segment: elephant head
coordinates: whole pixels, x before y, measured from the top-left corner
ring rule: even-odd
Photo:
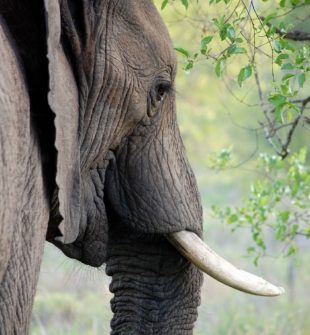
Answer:
[[[215,254],[201,242],[202,230],[202,210],[194,176],[185,154],[176,119],[175,92],[176,57],[167,31],[151,0],[88,1],[76,0],[45,0],[48,42],[49,80],[49,105],[55,116],[55,146],[57,153],[55,189],[47,238],[63,250],[65,254],[93,266],[101,266],[105,261],[107,273],[112,276],[111,290],[115,295],[111,303],[114,316],[112,323],[112,334],[190,334],[196,318],[202,275],[194,264],[231,286],[257,294],[278,294],[278,290],[253,276],[242,273]],[[182,258],[177,249],[187,258]]]

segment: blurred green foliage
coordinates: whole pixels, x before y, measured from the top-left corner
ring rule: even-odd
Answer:
[[[103,299],[98,299],[98,293],[86,290],[81,293],[77,292],[56,292],[40,294],[36,295],[35,307],[33,313],[33,324],[32,335],[39,335],[47,333],[50,335],[96,335],[109,333],[109,323],[112,317],[112,314],[109,308],[109,304]],[[47,330],[45,325],[49,325]]]
[[[255,178],[251,185],[250,195],[245,199],[243,205],[233,210],[229,207],[212,206],[215,214],[220,218],[233,226],[233,230],[248,228],[256,245],[246,248],[252,254],[256,265],[260,256],[268,254],[289,256],[296,253],[295,239],[297,235],[309,238],[310,225],[308,208],[310,192],[310,187],[302,187],[309,182],[309,171],[304,154],[306,149],[300,150],[300,146],[291,147],[295,137],[299,137],[298,130],[309,122],[307,111],[310,103],[309,84],[306,85],[310,70],[309,56],[310,52],[310,25],[302,24],[302,31],[297,26],[309,19],[310,1],[231,1],[210,0],[207,4],[200,1],[193,1],[186,4],[180,1],[170,1],[170,10],[177,12],[180,18],[191,23],[199,41],[195,51],[191,51],[194,45],[184,40],[176,49],[184,63],[183,68],[187,74],[197,66],[201,67],[201,63],[206,63],[214,67],[215,76],[222,81],[226,78],[231,78],[225,89],[236,98],[240,89],[250,85],[251,89],[245,98],[237,98],[241,109],[247,112],[242,105],[256,106],[256,126],[251,128],[253,139],[257,141],[258,136],[264,137],[273,153],[269,154],[257,146],[249,159],[258,173],[263,174],[264,178]],[[225,169],[237,169],[243,166],[242,161],[234,164],[232,159],[234,151],[230,144],[229,149],[223,148],[209,155],[209,167],[219,171]],[[268,249],[266,229],[275,230],[275,239],[283,244],[281,253]],[[258,155],[264,164],[255,165],[255,159]],[[277,163],[270,172],[273,161]],[[168,9],[166,1],[162,8]],[[286,163],[281,161],[290,156]],[[256,97],[253,96],[253,88],[256,92]],[[302,165],[303,171],[298,170]]]
[[[261,154],[258,161],[258,167],[261,175],[251,186],[251,191],[249,196],[245,199],[242,207],[227,207],[224,209],[218,206],[213,206],[213,211],[216,216],[231,226],[233,231],[239,228],[246,228],[250,229],[254,246],[248,247],[247,251],[253,257],[256,265],[260,256],[264,256],[270,247],[267,248],[267,239],[273,246],[272,253],[280,255],[283,254],[289,256],[297,253],[296,240],[296,236],[310,237],[310,211],[309,206],[310,184],[310,168],[306,161],[306,149],[301,149],[300,151],[293,154],[286,160],[282,160],[279,156],[267,154]],[[274,240],[281,242],[280,251],[274,248]],[[223,161],[226,162],[225,156]]]
[[[36,296],[32,319],[31,335],[101,335],[110,333],[110,322],[112,315],[109,304],[112,295],[108,291],[109,278],[85,266],[83,271],[80,265],[75,261],[62,257],[59,251],[52,246],[48,244],[45,251],[45,256],[41,273],[38,291]],[[310,264],[308,256],[304,254],[299,256],[299,266],[295,267],[295,284],[286,283],[287,295],[277,299],[263,298],[243,294],[226,287],[209,278],[205,278],[205,284],[202,290],[202,303],[199,309],[199,317],[195,328],[194,335],[290,335],[308,335],[310,328],[310,320],[307,316],[309,305],[308,297],[304,290],[310,283]],[[269,259],[261,267],[262,272],[271,275],[270,268],[278,280],[283,283],[287,275],[286,260],[276,261]],[[227,254],[232,260],[233,256],[233,245],[240,242],[235,239],[231,243],[227,243]],[[222,253],[226,251],[225,243],[221,242],[222,246]],[[60,259],[65,264],[59,265]]]
[[[255,84],[259,99],[259,104],[264,121],[260,125],[277,154],[284,158],[288,155],[293,133],[301,120],[306,106],[310,101],[309,97],[303,89],[310,71],[309,54],[310,33],[304,23],[308,16],[301,12],[310,8],[310,1],[252,1],[248,2],[232,0],[216,1],[211,0],[208,5],[198,5],[198,1],[192,1],[193,11],[187,10],[189,3],[178,2],[186,8],[185,18],[195,24],[196,34],[200,36],[200,42],[195,51],[189,51],[193,46],[185,44],[175,50],[185,58],[184,70],[188,72],[193,69],[195,63],[202,62],[213,63],[216,76],[220,79],[225,73],[226,77],[233,76],[240,87],[254,75]],[[260,68],[262,61],[270,67],[266,74],[269,80],[266,88],[262,87],[261,76],[262,72]],[[210,11],[206,14],[198,10],[209,6]],[[175,11],[178,1],[170,1],[171,6]],[[303,30],[293,30],[303,22]],[[287,128],[287,133],[279,132],[282,128]],[[168,4],[166,0],[162,9]],[[295,16],[295,11],[299,16]]]

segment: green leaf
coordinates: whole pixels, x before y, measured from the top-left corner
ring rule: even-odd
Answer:
[[[301,0],[291,0],[291,4],[294,6],[296,6],[300,4]]]
[[[300,109],[296,104],[289,102],[288,101],[287,106],[292,109],[295,113],[299,114],[300,113]]]
[[[294,67],[291,63],[287,63],[281,66],[282,71],[283,70],[293,70],[294,68]]]
[[[297,251],[297,247],[295,245],[291,245],[288,250],[287,255],[288,256],[295,254],[296,254]]]
[[[221,58],[216,62],[215,71],[215,72],[218,78],[220,78],[223,70],[224,68],[225,62],[225,58]]]
[[[287,33],[288,29],[289,26],[284,22],[283,21],[279,23],[279,28],[281,33]]]
[[[290,73],[285,75],[284,75],[281,80],[282,82],[286,81],[291,78],[294,77],[295,77],[295,75]]]
[[[289,80],[288,80],[284,82],[280,85],[281,91],[281,93],[286,96],[289,95],[291,95],[291,89]]]
[[[276,239],[280,241],[283,241],[285,238],[286,229],[286,225],[281,224],[276,227]]]
[[[229,26],[227,29],[227,32],[226,33],[228,38],[233,42],[235,39],[236,35],[235,30],[233,26]]]
[[[304,147],[300,149],[299,153],[297,153],[298,157],[298,159],[300,162],[300,163],[304,164],[306,162],[307,156],[307,149]]]
[[[290,122],[288,123],[292,122],[293,118],[293,114],[294,115],[292,111],[290,110],[288,110],[286,114],[287,114],[287,122]]]
[[[264,196],[259,199],[259,204],[260,206],[264,206],[267,205],[270,200],[269,196]]]
[[[227,35],[227,31],[228,29],[231,25],[227,23],[226,24],[225,17],[223,16],[219,18],[216,18],[212,19],[212,20],[217,28],[218,28],[220,37],[222,41],[226,39]]]
[[[264,241],[261,237],[257,237],[253,240],[255,240],[256,244],[264,250],[266,250],[266,246]]]
[[[192,60],[191,60],[190,59],[184,68],[184,69],[188,74],[193,67],[194,63]]]
[[[292,236],[295,236],[297,234],[299,227],[299,225],[297,224],[293,224],[291,228],[291,232],[290,232]]]
[[[228,224],[231,224],[237,221],[238,221],[238,217],[237,214],[233,213],[235,214],[231,214],[227,219]]]
[[[275,34],[277,30],[275,26],[271,24],[267,32],[266,31],[266,35],[267,37],[271,37]]]
[[[237,54],[243,54],[247,52],[245,48],[241,47],[239,47],[235,44],[232,44],[227,50],[228,55]]]
[[[282,65],[282,61],[285,59],[288,59],[289,57],[289,55],[287,54],[281,54],[276,58],[275,63],[281,66]]]
[[[284,8],[286,4],[286,0],[281,0],[279,4],[280,4],[280,7]]]
[[[201,45],[204,47],[212,41],[213,37],[214,36],[207,36],[203,38],[201,42]]]
[[[309,55],[309,51],[307,47],[305,46],[299,50],[295,60],[296,64],[298,64],[298,65],[303,63],[307,58],[308,60]]]
[[[310,227],[304,229],[304,234],[306,234],[307,238],[310,238]]]
[[[233,54],[243,54],[247,52],[245,48],[241,47],[238,47],[234,49]]]
[[[278,106],[282,105],[287,102],[287,97],[280,94],[275,94],[271,96],[270,96],[268,100],[275,106],[277,107]]]
[[[291,43],[290,43],[287,41],[282,40],[283,49],[289,50],[290,51],[295,52],[295,50],[296,50],[294,45]]]
[[[182,3],[185,8],[188,9],[188,4],[189,6],[188,0],[181,0]]]
[[[274,12],[272,13],[271,13],[265,17],[263,23],[268,23],[269,21],[277,16],[277,14],[278,13]]]
[[[284,211],[279,213],[279,217],[282,222],[287,222],[290,216],[290,212],[288,211]]]
[[[302,73],[298,76],[298,80],[299,86],[302,88],[303,87],[306,80],[306,77],[304,73]]]
[[[278,123],[283,124],[284,121],[283,116],[283,110],[286,104],[286,96],[285,98],[285,102],[281,102],[281,100],[278,101],[280,102],[275,102],[274,100],[273,104],[277,107],[275,107],[274,114],[275,119]]]
[[[226,27],[222,27],[224,28],[220,29],[220,33],[219,31],[220,37],[222,41],[226,39],[227,35],[227,31]]]
[[[253,262],[255,266],[258,266],[259,257],[261,257],[257,255],[254,259]]]
[[[163,10],[167,5],[169,1],[170,0],[164,0],[161,5],[161,10]]]
[[[205,37],[201,40],[200,47],[201,52],[204,53],[206,52],[207,46],[212,40],[213,38],[213,36],[207,36]]]
[[[244,81],[248,79],[252,74],[252,65],[250,64],[240,70],[238,77],[238,83],[241,88],[242,86]]]
[[[186,57],[189,58],[190,56],[190,52],[183,48],[175,48],[176,51],[182,54]]]
[[[274,50],[276,53],[280,53],[281,52],[283,48],[279,40],[274,40],[273,43]]]

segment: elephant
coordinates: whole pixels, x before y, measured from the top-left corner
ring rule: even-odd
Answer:
[[[283,290],[255,276],[239,270],[212,251],[202,240],[202,207],[194,175],[186,156],[176,119],[175,94],[176,56],[167,30],[152,0],[36,0],[25,2],[0,0],[0,244],[0,335],[28,334],[33,302],[45,240],[51,242],[67,256],[94,267],[105,265],[106,272],[112,279],[110,289],[114,296],[110,303],[113,314],[110,334],[192,334],[199,304],[203,271],[232,287],[258,295],[280,295]]]

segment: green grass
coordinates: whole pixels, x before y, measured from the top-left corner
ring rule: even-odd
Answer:
[[[54,335],[88,335],[107,334],[109,331],[109,322],[111,317],[111,313],[108,307],[108,301],[104,301],[96,292],[87,291],[82,294],[74,292],[69,293],[63,292],[56,292],[41,294],[37,294],[33,316],[33,325],[31,334],[36,335],[41,335],[45,334]]]
[[[272,260],[262,260],[258,268],[251,266],[249,260],[240,258],[243,246],[238,243],[238,235],[232,235],[234,239],[228,240],[224,234],[225,243],[221,242],[221,229],[211,226],[208,230],[209,235],[215,240],[210,245],[237,265],[267,278],[274,282],[285,286],[287,292],[284,296],[277,298],[264,298],[247,295],[224,286],[205,275],[205,281],[202,291],[202,303],[199,309],[199,316],[196,325],[194,335],[310,335],[310,319],[308,315],[310,304],[307,293],[310,286],[310,261],[309,252],[305,252],[300,256],[297,264],[293,267],[295,279],[293,285],[287,283],[288,269],[289,264],[287,259]],[[108,291],[109,279],[102,270],[96,270],[67,259],[54,247],[47,244],[37,293],[34,306],[31,335],[94,335],[109,334],[111,314],[109,302],[112,296]]]

